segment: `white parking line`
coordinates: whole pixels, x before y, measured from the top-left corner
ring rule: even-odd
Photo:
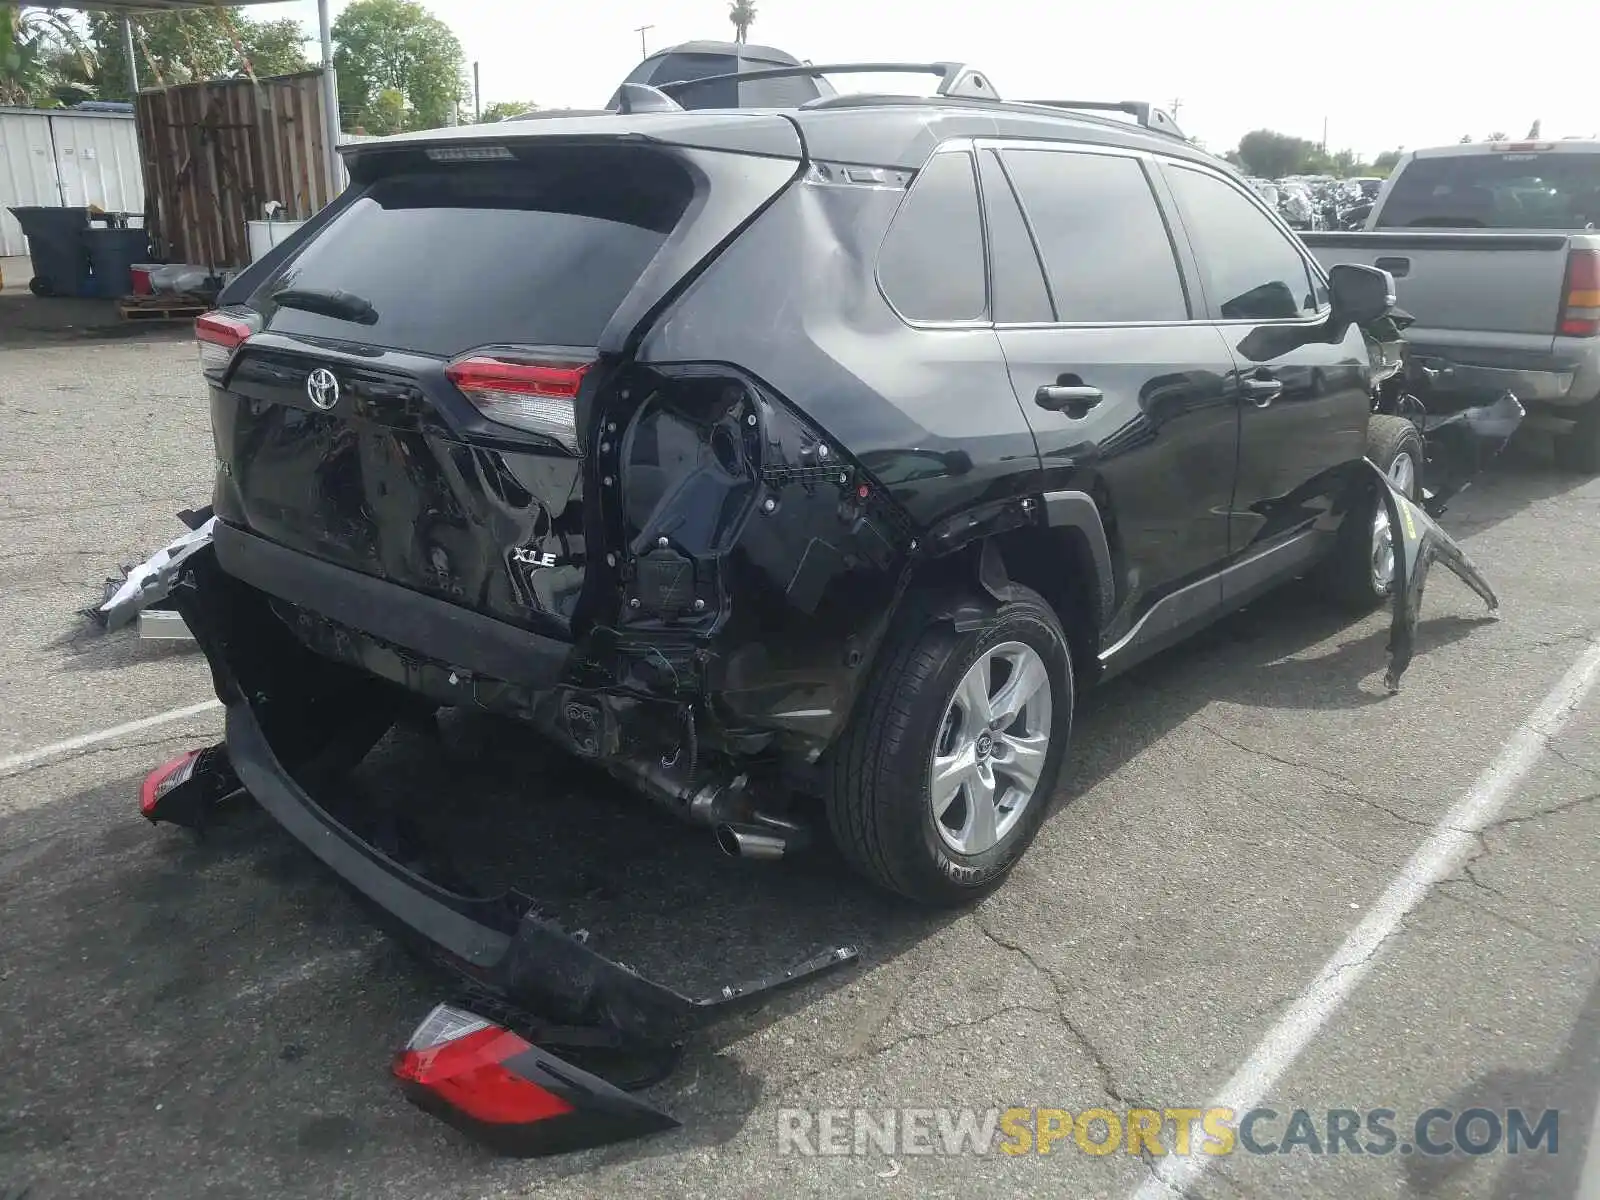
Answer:
[[[1476,835],[1495,819],[1518,783],[1531,771],[1546,743],[1564,727],[1600,679],[1600,641],[1593,641],[1480,775],[1465,795],[1449,810],[1334,955],[1209,1105],[1232,1109],[1236,1115],[1256,1106],[1361,982],[1384,943],[1436,884],[1453,874],[1476,844]],[[1200,1177],[1210,1160],[1204,1155],[1163,1158],[1160,1166],[1133,1195],[1133,1200],[1167,1200],[1181,1194]]]
[[[219,701],[214,699],[105,729],[85,734],[32,750],[12,755],[0,760],[0,778],[5,778],[45,761],[122,737],[205,713],[222,707]]]

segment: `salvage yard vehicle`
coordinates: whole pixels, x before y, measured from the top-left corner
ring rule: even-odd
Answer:
[[[730,1004],[851,958],[837,946],[778,976],[695,1001],[612,962],[520,900],[459,894],[363,834],[361,806],[321,800],[397,720],[448,706],[523,720],[748,857],[780,858],[825,824],[846,860],[878,886],[927,905],[961,904],[999,885],[1039,832],[1063,769],[1079,694],[1288,580],[1312,573],[1356,612],[1394,602],[1391,687],[1405,668],[1427,568],[1437,558],[1495,606],[1490,588],[1420,506],[1425,445],[1405,416],[1378,411],[1371,328],[1391,315],[1392,280],[1366,265],[1323,271],[1270,208],[1148,105],[1000,101],[986,75],[957,64],[773,67],[766,79],[905,69],[939,77],[935,97],[831,95],[789,110],[683,111],[671,96],[708,80],[630,89],[622,112],[405,135],[344,148],[353,180],[346,194],[237,280],[197,327],[218,458],[210,545],[184,548],[171,596],[211,663],[228,738],[151,774],[140,803],[151,820],[195,825],[240,786],[339,875],[510,1010],[644,1044],[672,1038]],[[556,1035],[515,1036],[485,1015],[442,1009],[418,1034],[400,1072],[419,1099],[508,1149],[549,1150],[659,1127],[664,1117],[546,1054]],[[417,245],[449,245],[423,284],[411,257]],[[517,1097],[474,1100],[488,1078]]]
[[[1454,145],[1405,153],[1358,232],[1309,233],[1303,237],[1325,266],[1356,262],[1386,269],[1396,278],[1399,303],[1417,319],[1406,335],[1418,358],[1443,360],[1451,369],[1439,394],[1456,393],[1462,405],[1511,390],[1528,409],[1527,425],[1554,432],[1557,463],[1590,475],[1600,471],[1600,231],[1600,141],[1578,139]]]

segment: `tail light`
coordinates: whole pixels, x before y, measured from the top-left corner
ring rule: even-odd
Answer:
[[[204,750],[192,751],[159,767],[145,778],[140,790],[140,810],[142,815],[154,821],[157,807],[162,798],[191,778]]]
[[[1578,249],[1569,252],[1558,331],[1561,336],[1590,337],[1600,334],[1600,250]]]
[[[580,360],[508,353],[479,354],[456,360],[445,369],[447,377],[485,417],[498,423],[547,436],[571,452],[577,453],[575,401],[584,378],[594,363]]]
[[[606,1144],[676,1127],[677,1121],[603,1080],[536,1047],[517,1034],[466,1010],[439,1004],[421,1024],[394,1063],[394,1073],[413,1102],[503,1153],[518,1156],[541,1155]]]
[[[235,313],[218,311],[202,315],[196,322],[196,333],[202,372],[209,377],[217,377],[225,372],[238,348],[259,330],[253,317]]]
[[[531,1045],[518,1035],[467,1012],[441,1004],[423,1021],[395,1064],[395,1074],[401,1080],[427,1089],[458,1111],[474,1119],[497,1124],[530,1123],[573,1112],[569,1102],[505,1068],[505,1061],[531,1050]]]

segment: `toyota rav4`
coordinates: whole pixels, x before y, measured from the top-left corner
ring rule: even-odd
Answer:
[[[1325,272],[1243,180],[1145,106],[1002,102],[979,72],[936,63],[937,97],[828,95],[788,110],[685,110],[666,96],[707,82],[623,87],[617,112],[390,137],[345,148],[353,182],[338,200],[236,281],[197,328],[218,456],[212,544],[187,559],[174,598],[211,662],[228,714],[227,759],[247,790],[360,889],[466,959],[493,942],[482,912],[409,872],[309,798],[296,771],[332,746],[357,758],[405,714],[465,705],[525,721],[716,835],[730,853],[777,858],[825,824],[847,860],[878,885],[926,903],[959,903],[998,885],[1038,832],[1064,767],[1079,693],[1288,579],[1319,571],[1330,593],[1357,609],[1375,608],[1396,585],[1399,517],[1412,537],[1426,454],[1414,422],[1375,413],[1371,326],[1393,305],[1388,276],[1356,265]],[[149,811],[188,775],[154,778]]]

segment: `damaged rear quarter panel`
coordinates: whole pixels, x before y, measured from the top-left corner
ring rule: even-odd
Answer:
[[[1038,488],[1039,468],[1033,435],[1016,400],[992,327],[912,327],[895,314],[879,291],[875,274],[878,247],[905,193],[903,186],[852,184],[837,169],[818,164],[770,206],[656,322],[638,348],[637,363],[660,371],[717,363],[750,380],[796,430],[768,463],[761,496],[778,502],[771,515],[756,507],[730,561],[729,618],[718,634],[713,686],[738,720],[803,732],[813,756],[837,734],[908,580],[913,542],[941,520],[983,504],[1021,497]],[[832,449],[839,473],[817,473],[816,442]],[[865,499],[878,508],[864,525],[856,509]]]

